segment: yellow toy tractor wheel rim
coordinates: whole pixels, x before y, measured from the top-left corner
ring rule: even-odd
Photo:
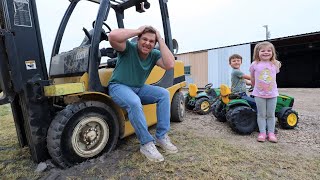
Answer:
[[[201,103],[201,110],[206,111],[208,111],[210,109],[210,105],[208,101],[205,101]]]
[[[288,125],[293,126],[295,126],[297,122],[297,115],[293,113],[290,113],[287,118],[287,121]]]

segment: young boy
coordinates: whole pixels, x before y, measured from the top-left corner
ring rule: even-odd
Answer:
[[[246,95],[246,85],[251,85],[250,79],[250,75],[247,75],[243,73],[240,69],[240,67],[242,63],[242,58],[241,56],[237,54],[234,54],[229,57],[229,63],[230,65],[233,69],[231,75],[231,91],[234,93],[239,93],[242,95]]]
[[[253,98],[246,95],[246,85],[251,85],[250,76],[243,73],[240,69],[240,67],[242,63],[242,58],[241,56],[237,54],[234,54],[229,57],[229,63],[230,65],[233,69],[231,75],[231,89],[232,93],[239,93],[242,99],[245,99],[253,109],[256,109],[256,106]]]

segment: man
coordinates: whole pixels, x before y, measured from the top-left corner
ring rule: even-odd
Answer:
[[[144,84],[152,69],[156,65],[166,70],[172,69],[174,66],[174,57],[173,55],[166,45],[159,32],[159,31],[149,26],[143,26],[137,29],[117,29],[110,32],[109,37],[109,41],[112,47],[118,51],[118,60],[109,83],[109,94],[116,104],[126,109],[130,121],[141,144],[140,152],[152,161],[159,162],[164,160],[164,158],[156,148],[155,143],[164,150],[169,153],[174,153],[178,152],[177,147],[172,144],[167,134],[170,128],[170,96],[169,91],[161,87],[148,85]],[[144,104],[151,104],[153,103],[157,103],[157,121],[155,140],[149,132],[142,106]],[[134,36],[139,36],[136,43],[128,41],[129,38],[136,37]],[[154,48],[157,41],[159,43],[160,51]]]

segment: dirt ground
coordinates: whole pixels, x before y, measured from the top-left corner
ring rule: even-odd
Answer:
[[[278,151],[278,153],[286,153],[293,156],[314,157],[318,157],[320,160],[320,121],[320,89],[280,89],[280,93],[295,97],[295,103],[293,109],[297,111],[299,115],[299,122],[297,127],[292,130],[284,130],[277,127],[278,143],[276,144],[276,148],[269,148],[273,151]],[[229,144],[236,146],[244,146],[258,151],[266,147],[265,143],[259,143],[256,141],[257,131],[247,136],[242,136],[234,133],[227,124],[217,121],[211,113],[207,115],[198,115],[187,110],[187,116],[185,121],[181,123],[172,123],[171,132],[170,132],[179,147],[178,137],[175,137],[175,133],[182,132],[189,132],[197,135],[201,137],[222,139],[227,140]],[[85,170],[93,166],[100,167],[104,169],[99,173],[103,173],[105,178],[108,174],[112,177],[115,173],[119,173],[119,166],[118,162],[126,157],[135,158],[134,154],[139,154],[139,144],[135,136],[132,136],[121,141],[117,148],[109,155],[100,157],[81,164],[66,170],[62,170],[55,168],[50,169],[42,179],[68,178],[75,179],[86,176]],[[320,172],[316,170],[316,177],[320,177]],[[129,171],[125,167],[122,171]],[[122,179],[130,179],[130,177],[128,176]],[[180,149],[183,149],[182,145],[180,144]],[[98,173],[92,173],[96,175]]]
[[[291,96],[295,98],[295,102],[293,108],[293,110],[297,111],[299,116],[299,120],[298,124],[296,128],[292,130],[284,130],[276,126],[279,143],[278,144],[284,148],[287,148],[289,152],[295,151],[303,154],[316,153],[320,153],[320,96],[319,98],[320,89],[280,89],[280,93],[285,94]],[[188,121],[191,117],[190,123],[186,124],[187,129],[196,131],[204,136],[217,136],[230,139],[231,142],[236,143],[245,144],[250,147],[254,147],[257,144],[255,140],[257,133],[254,133],[249,136],[240,136],[231,131],[231,129],[224,123],[216,121],[215,117],[211,114],[204,116],[199,116],[193,113],[188,113]],[[199,127],[197,126],[198,122],[193,120],[198,120],[200,119],[203,125]]]

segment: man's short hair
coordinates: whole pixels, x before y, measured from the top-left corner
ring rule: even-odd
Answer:
[[[242,56],[241,56],[238,54],[234,54],[230,56],[229,59],[229,64],[230,64],[232,59],[241,59],[241,64],[242,62]]]
[[[149,26],[147,28],[146,26],[142,33],[138,35],[138,39],[139,38],[144,34],[147,33],[151,33],[156,34],[156,31],[153,27]]]

